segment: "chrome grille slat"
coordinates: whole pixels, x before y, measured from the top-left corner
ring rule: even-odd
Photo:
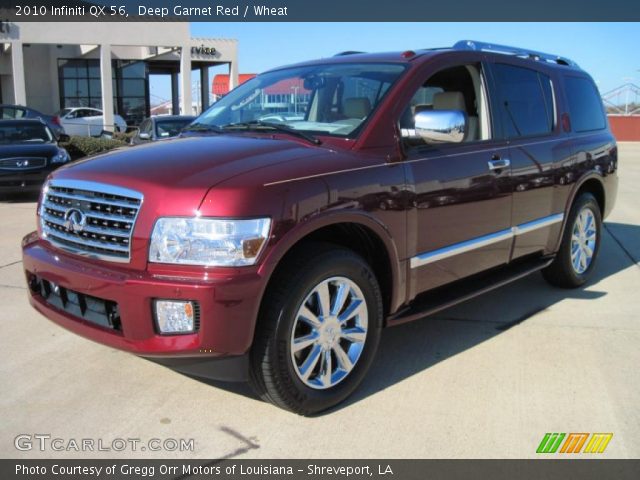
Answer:
[[[112,215],[90,211],[91,212],[86,212],[86,216],[89,217],[102,220],[111,220],[116,221],[122,223],[126,223],[130,225],[134,222],[132,218],[123,218],[117,215]],[[56,210],[64,214],[66,212],[67,208],[54,204],[48,204],[47,207],[52,210]]]
[[[106,234],[110,236],[115,236],[128,239],[130,235],[125,231],[118,231],[106,228],[93,226],[94,225],[86,225],[83,231],[99,234]],[[61,227],[64,227],[64,218],[52,216],[46,213],[43,213],[43,218],[48,222],[53,223]]]
[[[63,198],[71,200],[82,200],[93,203],[99,203],[111,206],[123,207],[128,209],[133,207],[137,207],[137,205],[133,203],[125,202],[97,197],[88,196],[79,194],[75,194],[71,195],[57,190],[54,193],[56,197]]]
[[[141,193],[119,187],[87,181],[69,180],[53,180],[46,185],[40,210],[40,223],[45,239],[57,247],[75,254],[116,262],[129,262],[131,242],[135,224],[143,199]],[[69,224],[67,220],[71,220],[71,227],[67,228]]]
[[[112,250],[115,252],[128,253],[129,249],[128,247],[121,247],[109,242],[101,242],[90,240],[80,236],[59,231],[55,229],[51,229],[51,235],[76,244],[79,246],[89,246],[103,250]]]

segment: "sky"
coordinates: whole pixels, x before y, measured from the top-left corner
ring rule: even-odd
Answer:
[[[269,23],[191,22],[191,37],[233,38],[238,40],[240,73],[259,73],[275,67],[301,61],[332,56],[336,53],[348,50],[378,52],[450,46],[459,40],[468,39],[515,46],[551,53],[570,58],[594,77],[601,93],[605,93],[625,83],[632,82],[640,86],[640,23],[524,23],[512,22],[490,23]],[[170,98],[169,80],[151,83],[152,98]],[[227,73],[227,67],[211,68],[210,75],[211,81],[216,73]],[[194,83],[198,80],[194,74]]]

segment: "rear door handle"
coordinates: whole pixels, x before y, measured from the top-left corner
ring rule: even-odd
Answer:
[[[510,165],[510,160],[505,158],[499,158],[497,159],[493,159],[488,162],[488,166],[491,171],[495,171],[504,169],[509,167]]]

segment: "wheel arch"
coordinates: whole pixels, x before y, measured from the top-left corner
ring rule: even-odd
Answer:
[[[577,183],[573,190],[566,207],[566,212],[568,212],[576,199],[582,192],[590,192],[596,199],[599,205],[602,215],[604,216],[606,205],[606,192],[603,179],[600,174],[593,172],[583,177],[583,178]]]
[[[405,288],[404,277],[395,242],[388,231],[376,220],[365,214],[352,213],[347,215],[326,215],[296,227],[285,234],[271,250],[265,258],[259,273],[266,277],[265,288],[259,303],[262,304],[270,283],[277,272],[286,262],[288,255],[303,247],[305,243],[314,242],[332,243],[340,247],[347,248],[362,256],[372,268],[382,290],[385,317],[391,312],[395,311],[404,302]]]
[[[607,205],[606,192],[603,178],[599,173],[592,171],[582,177],[577,181],[568,197],[564,210],[564,219],[561,232],[565,231],[566,222],[568,221],[569,213],[576,199],[584,192],[589,192],[594,196],[600,208],[602,216],[604,217],[606,205]],[[562,235],[560,235],[556,245],[555,251],[559,250],[562,240]]]

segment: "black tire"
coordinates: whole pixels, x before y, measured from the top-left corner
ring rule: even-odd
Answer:
[[[582,286],[592,275],[600,248],[602,228],[602,215],[598,202],[591,193],[586,192],[579,195],[573,203],[564,227],[561,244],[553,263],[546,268],[542,270],[543,277],[551,284],[563,288],[576,288]],[[572,263],[571,253],[572,245],[572,235],[578,216],[584,209],[590,210],[593,215],[595,222],[595,246],[591,260],[587,268],[582,272],[577,272]]]
[[[266,293],[260,313],[250,357],[250,383],[261,398],[287,410],[303,415],[310,415],[327,409],[343,401],[357,388],[370,366],[378,346],[382,325],[383,309],[381,292],[375,275],[365,260],[350,250],[324,243],[309,243],[290,255],[271,281]],[[305,384],[298,375],[291,351],[291,339],[298,312],[306,298],[320,283],[334,277],[343,277],[356,284],[363,296],[367,309],[367,329],[364,344],[352,370],[337,384],[325,389],[315,389]]]

